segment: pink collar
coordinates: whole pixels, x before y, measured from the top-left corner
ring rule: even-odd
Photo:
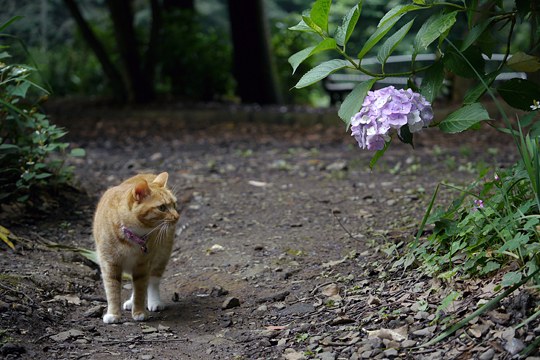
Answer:
[[[148,249],[147,249],[145,236],[141,237],[136,234],[125,226],[121,224],[121,229],[126,238],[137,245],[139,245],[143,253],[147,253]]]

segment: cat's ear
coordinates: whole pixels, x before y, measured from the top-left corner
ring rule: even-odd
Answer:
[[[140,202],[150,195],[151,191],[146,180],[141,180],[141,181],[137,183],[133,189],[132,194],[133,192],[133,198],[138,202]]]
[[[161,187],[165,187],[167,183],[168,177],[168,173],[166,172],[162,172],[154,179],[153,183],[154,183]]]

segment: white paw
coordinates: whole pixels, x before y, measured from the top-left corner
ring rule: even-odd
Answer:
[[[132,308],[132,299],[128,299],[130,300],[125,301],[123,305],[123,309],[126,310],[130,311]]]
[[[107,324],[119,323],[120,321],[120,316],[118,315],[110,314],[108,313],[103,316],[103,322]]]
[[[154,312],[161,311],[165,309],[166,307],[164,303],[160,301],[149,301],[147,307],[149,311]]]
[[[133,320],[138,321],[144,321],[148,319],[148,314],[145,312],[139,312],[141,313],[136,313],[132,314],[132,316]]]

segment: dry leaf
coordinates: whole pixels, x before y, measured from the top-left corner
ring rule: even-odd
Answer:
[[[407,325],[399,328],[393,329],[380,329],[371,331],[367,330],[368,337],[371,338],[378,337],[376,338],[391,340],[395,341],[400,342],[408,338],[408,330]]]

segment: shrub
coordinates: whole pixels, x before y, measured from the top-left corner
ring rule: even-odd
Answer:
[[[37,73],[35,68],[22,64],[8,64],[10,57],[7,46],[0,46],[0,126],[0,201],[4,203],[16,201],[25,202],[45,188],[66,184],[72,176],[72,169],[65,165],[65,157],[69,144],[60,140],[66,134],[64,130],[50,123],[46,115],[39,111],[39,104],[48,97],[48,91],[34,82],[31,77]],[[72,149],[71,156],[82,156],[85,152],[81,149]],[[0,32],[4,30],[9,24],[18,18],[14,18],[0,27]]]

